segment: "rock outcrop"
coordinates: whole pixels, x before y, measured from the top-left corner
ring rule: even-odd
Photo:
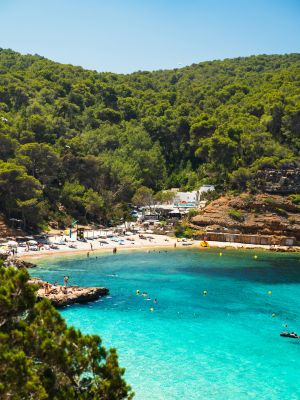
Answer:
[[[18,269],[25,268],[32,268],[36,267],[36,264],[14,257],[12,257],[6,254],[0,254],[0,260],[3,262],[4,266],[8,266],[9,265],[13,266]]]
[[[64,287],[59,285],[51,285],[47,291],[45,289],[45,282],[37,278],[33,278],[28,282],[39,286],[37,293],[37,299],[43,299],[45,298],[51,301],[52,304],[56,307],[62,307],[76,303],[84,303],[96,300],[103,296],[107,295],[110,291],[106,288],[102,287],[90,287],[86,288],[75,286]]]
[[[257,171],[253,179],[254,184],[253,186],[263,193],[278,194],[284,195],[296,193],[300,193],[300,168],[291,168],[289,169],[269,169],[261,170]]]
[[[224,196],[212,202],[198,215],[192,218],[192,228],[204,232],[214,231],[215,232],[224,232],[236,234],[269,235],[281,237],[295,237],[297,242],[300,243],[300,207],[292,202],[290,198],[285,196],[261,194],[257,195],[244,194],[240,196]]]

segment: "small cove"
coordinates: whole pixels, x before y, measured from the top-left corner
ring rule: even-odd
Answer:
[[[293,254],[278,254],[266,252],[223,250],[212,249],[205,251],[189,249],[160,251],[120,253],[116,255],[102,254],[88,259],[84,256],[66,257],[50,257],[38,260],[38,268],[31,270],[31,274],[52,282],[62,282],[64,275],[70,275],[70,283],[82,286],[107,286],[110,290],[110,295],[93,303],[68,307],[60,311],[69,324],[81,329],[85,333],[100,334],[106,347],[117,347],[121,366],[126,368],[126,379],[132,386],[138,399],[233,399],[298,399],[300,395],[298,376],[300,365],[300,341],[280,338],[279,333],[285,329],[282,325],[288,324],[288,329],[300,332],[299,304],[300,300],[300,256]],[[147,292],[152,301],[136,294],[136,290]],[[203,295],[205,289],[208,295]]]

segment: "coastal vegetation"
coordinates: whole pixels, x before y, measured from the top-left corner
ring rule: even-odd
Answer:
[[[53,307],[48,300],[36,301],[36,287],[27,283],[29,275],[25,268],[18,270],[11,267],[6,268],[0,267],[0,398],[17,400],[26,399],[57,399],[80,400],[91,399],[112,400],[131,399],[133,395],[130,388],[123,379],[124,369],[119,367],[115,349],[106,350],[102,345],[100,337],[93,335],[84,335],[78,330],[72,327],[68,327],[62,317]]]
[[[0,49],[0,211],[8,217],[22,219],[24,228],[43,229],[52,221],[60,227],[69,226],[73,220],[103,222],[125,218],[129,215],[128,204],[133,200],[137,204],[153,197],[157,192],[174,187],[192,189],[204,183],[216,184],[217,189],[234,191],[257,190],[251,179],[258,170],[268,168],[288,168],[299,165],[300,135],[300,54],[264,55],[200,63],[179,69],[151,72],[142,71],[127,75],[89,71],[76,66],[58,64],[37,55],[21,55],[11,50]]]

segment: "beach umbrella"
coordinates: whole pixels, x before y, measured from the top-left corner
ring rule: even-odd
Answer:
[[[30,240],[26,243],[29,245],[33,245],[33,246],[38,244],[38,242],[34,240]]]
[[[10,247],[17,247],[18,245],[19,244],[15,241],[11,240],[7,242],[7,245]]]

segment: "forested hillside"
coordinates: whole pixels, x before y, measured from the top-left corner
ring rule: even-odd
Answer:
[[[124,216],[130,201],[137,188],[145,186],[157,191],[171,187],[193,188],[202,183],[214,183],[223,189],[245,190],[250,175],[261,168],[294,166],[298,161],[300,147],[300,54],[249,57],[200,63],[180,69],[152,72],[139,72],[127,75],[88,71],[78,67],[56,63],[39,56],[21,55],[10,50],[0,50],[0,211],[11,217],[21,218],[34,227],[43,227],[49,220],[60,221],[61,226],[69,224],[72,218],[103,221]]]

